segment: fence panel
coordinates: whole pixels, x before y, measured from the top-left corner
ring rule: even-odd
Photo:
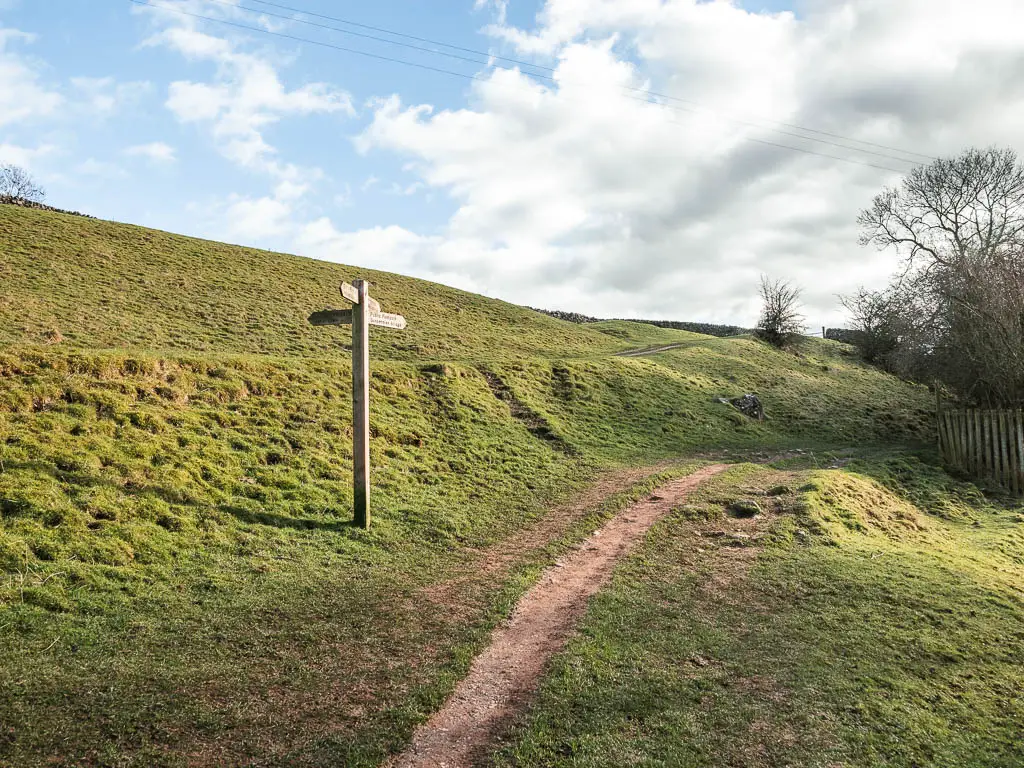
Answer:
[[[1016,494],[1024,494],[1024,409],[993,410],[989,409],[943,409],[939,411],[937,421],[940,453],[946,465],[978,479],[989,479]]]

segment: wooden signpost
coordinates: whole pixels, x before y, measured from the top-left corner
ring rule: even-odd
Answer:
[[[367,530],[370,524],[369,501],[369,326],[373,325],[401,330],[406,327],[405,318],[400,315],[382,312],[379,303],[368,295],[369,282],[363,280],[354,280],[353,284],[341,283],[341,295],[353,304],[352,308],[347,310],[329,310],[314,312],[309,318],[309,322],[315,326],[338,325],[352,325],[353,479],[354,523]]]

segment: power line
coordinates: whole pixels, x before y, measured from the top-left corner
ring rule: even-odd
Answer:
[[[364,56],[375,59],[404,65],[471,80],[484,80],[478,76],[386,56],[347,47],[278,32],[227,20],[198,14],[168,5],[160,5],[144,0],[129,0],[132,4],[171,12],[190,17],[249,31],[332,49]]]
[[[383,33],[477,55],[490,59],[500,60],[553,73],[555,68],[477,50],[362,23],[339,17],[314,12],[268,0],[248,0],[251,2],[313,17]],[[821,130],[779,121],[762,121],[805,132],[856,143],[935,161],[935,156]],[[695,101],[641,88],[629,89],[657,98],[666,99],[714,112],[712,109]],[[301,23],[310,23],[299,19],[273,14],[255,9],[241,8],[253,12],[262,13]],[[746,122],[722,116],[725,119],[746,125],[771,129],[764,125],[752,122]],[[432,51],[415,46],[409,46],[419,50],[423,50],[441,55],[451,55],[440,51]],[[326,26],[322,27],[349,34],[357,34],[349,31]],[[210,0],[216,2],[242,8],[224,0]],[[397,41],[384,39],[381,41],[396,45],[403,45]],[[811,137],[797,135],[796,137],[814,141]],[[845,147],[857,151],[863,151],[853,147]],[[533,75],[547,79],[552,79],[539,75]],[[371,37],[370,39],[381,40],[381,38]]]
[[[206,0],[215,3],[251,13],[259,13],[276,18],[283,18],[291,22],[321,29],[376,41],[404,47],[470,62],[476,65],[487,66],[488,62],[455,53],[448,53],[444,51],[436,51],[422,46],[409,43],[402,43],[398,41],[343,29],[313,22],[300,18],[295,18],[278,13],[272,13],[268,11],[259,10],[223,0]],[[754,128],[761,128],[783,136],[789,136],[807,141],[813,141],[830,146],[835,146],[843,150],[854,152],[904,163],[921,164],[917,161],[864,149],[858,146],[853,146],[823,139],[773,128],[762,123],[753,123],[748,121],[724,118],[729,122]],[[640,95],[646,95],[670,98],[675,97],[657,94],[642,88],[635,88],[623,87],[623,91],[630,94],[637,93],[629,97],[645,102],[656,103],[647,98],[640,98]],[[683,106],[676,106],[672,104],[659,104],[671,110],[695,114],[699,114],[697,110]],[[552,76],[529,72],[526,75],[558,85],[558,81]],[[497,67],[494,69],[509,70],[505,67]],[[266,0],[255,0],[255,2],[263,2]],[[276,2],[267,4],[276,6]],[[289,6],[282,6],[292,10]],[[856,141],[856,139],[847,139],[851,141]]]
[[[395,63],[470,80],[485,81],[479,74],[468,74],[420,63],[378,54],[325,42],[310,39],[195,13],[171,6],[155,4],[146,0],[129,0],[132,4],[171,12],[190,17],[249,31],[331,49],[360,55],[378,60]],[[813,151],[809,149],[776,143],[748,137],[740,137],[740,141],[747,141],[790,150],[858,165],[899,173],[906,173],[905,169],[899,169],[868,163],[853,159]],[[647,104],[654,106],[673,108],[669,106],[638,97],[629,97]],[[851,147],[842,147],[855,151],[859,151]],[[891,158],[908,162],[914,162],[898,158]],[[799,137],[808,140],[814,140],[807,137]]]
[[[419,51],[480,65],[487,66],[489,62],[453,53],[433,49],[418,45],[392,40],[387,38],[332,26],[294,17],[253,8],[249,8],[226,0],[207,0],[207,2],[215,3],[239,10],[285,20],[292,22],[362,38],[399,46]],[[511,61],[524,66],[536,67],[554,72],[551,67],[541,67],[512,59],[506,59],[481,52],[466,50],[488,59],[493,58]],[[307,15],[320,16],[309,12],[288,8]],[[395,35],[402,34],[381,29],[379,31]],[[436,45],[446,45],[425,39],[424,41]],[[545,76],[528,73],[535,76],[552,79]],[[349,24],[355,24],[352,22],[334,20]],[[376,30],[380,28],[369,27]],[[258,2],[261,0],[250,0]]]
[[[314,12],[277,3],[266,0],[249,0],[260,4],[310,16],[353,26],[451,49],[517,64],[555,72],[554,68],[477,50],[396,31]]]
[[[319,23],[246,7],[226,0],[206,0],[210,2],[227,6],[237,10],[264,15],[314,27],[395,45],[476,64],[486,66],[488,62],[442,51],[437,51],[417,45],[402,42]],[[759,123],[729,118],[722,118],[737,124],[759,128],[783,135],[852,151],[907,163],[919,164],[918,161],[889,154],[861,148],[778,129]],[[629,97],[645,102],[654,103],[648,98],[639,98],[640,95],[667,98],[674,98],[639,88],[623,87],[625,93],[638,95]],[[557,85],[558,81],[551,76],[527,71],[529,76]],[[670,109],[697,114],[697,109],[666,104],[660,104]],[[510,68],[497,66],[494,68],[509,70]],[[280,6],[292,10],[297,10],[286,6]],[[265,0],[255,0],[255,2],[265,2]],[[276,7],[276,3],[266,3]]]

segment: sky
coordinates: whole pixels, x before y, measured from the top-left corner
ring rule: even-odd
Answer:
[[[378,0],[373,3],[325,0],[0,0],[0,162],[24,166],[47,188],[49,204],[102,217],[218,240],[410,274],[522,304],[596,315],[753,324],[761,274],[800,285],[809,327],[843,323],[837,296],[863,285],[880,288],[899,267],[898,255],[857,245],[856,214],[918,164],[974,146],[1024,146],[1024,3],[1015,0]]]

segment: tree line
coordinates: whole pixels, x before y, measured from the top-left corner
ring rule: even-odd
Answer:
[[[861,245],[894,251],[899,268],[888,286],[880,290],[859,289],[840,299],[852,319],[852,341],[867,361],[908,379],[942,385],[965,405],[992,407],[1024,406],[1024,168],[1013,149],[971,149],[954,158],[942,158],[913,170],[897,186],[884,189],[858,217]],[[787,282],[762,279],[763,308],[757,335],[776,346],[790,345],[804,329],[799,310],[799,291]]]

